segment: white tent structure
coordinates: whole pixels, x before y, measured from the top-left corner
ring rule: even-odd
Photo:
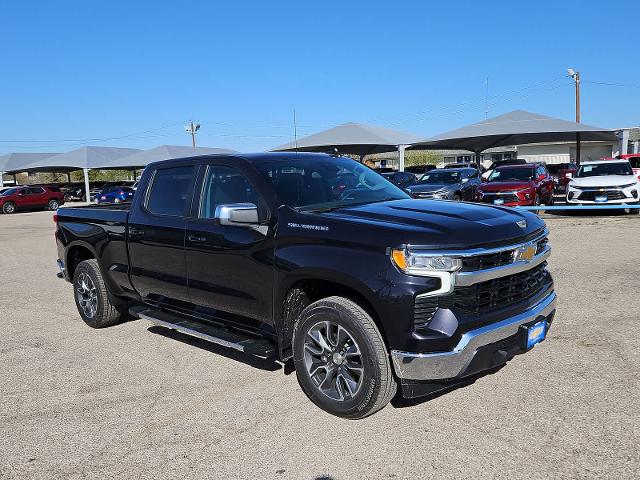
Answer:
[[[421,140],[414,135],[378,126],[356,123],[346,123],[277,147],[271,151],[302,151],[352,154],[362,156],[369,154],[397,151],[399,152],[399,170],[404,171],[404,154],[406,147]]]
[[[85,192],[87,200],[89,197],[89,181],[88,170],[102,168],[119,158],[139,152],[139,149],[96,146],[86,146],[67,152],[39,159],[33,162],[21,165],[13,170],[16,172],[25,171],[37,171],[76,170],[82,169],[84,174]]]
[[[168,160],[176,158],[182,158],[195,156],[219,154],[228,154],[237,153],[236,151],[228,149],[208,147],[174,146],[176,145],[162,145],[151,149],[137,152],[123,157],[118,158],[101,168],[133,168],[144,167],[148,164],[157,161]]]
[[[5,172],[16,172],[17,170],[25,165],[43,160],[57,154],[53,153],[11,153],[0,156],[0,188],[3,184],[2,174]],[[15,173],[14,174],[14,184],[15,182]]]

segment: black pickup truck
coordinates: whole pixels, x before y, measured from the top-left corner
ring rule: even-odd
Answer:
[[[384,407],[399,390],[406,399],[435,393],[500,366],[544,339],[554,317],[556,297],[546,263],[550,253],[544,222],[536,215],[515,209],[447,201],[416,200],[372,170],[348,158],[306,153],[268,153],[247,155],[204,156],[159,162],[146,167],[132,204],[59,209],[56,218],[59,276],[74,284],[74,297],[82,320],[96,329],[116,324],[123,313],[253,355],[285,362],[292,359],[302,389],[314,403],[334,415],[359,419]]]

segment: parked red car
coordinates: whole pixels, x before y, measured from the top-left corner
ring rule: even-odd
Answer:
[[[58,187],[28,186],[9,188],[0,194],[0,210],[6,214],[10,214],[20,210],[44,209],[55,211],[59,206],[64,204],[64,195]]]
[[[555,202],[553,195],[555,183],[545,166],[541,164],[526,164],[500,167],[494,170],[489,177],[487,182],[480,185],[476,191],[476,201],[498,205],[512,206],[551,205]]]
[[[640,179],[640,152],[635,154],[625,154],[616,156],[619,159],[625,159],[629,161],[634,172],[636,176]]]

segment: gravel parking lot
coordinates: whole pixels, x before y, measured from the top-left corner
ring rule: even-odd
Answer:
[[[221,478],[225,479],[494,478],[638,478],[640,474],[639,354],[640,268],[640,218],[625,216],[547,217],[554,252],[551,263],[559,297],[557,317],[548,340],[494,374],[426,402],[405,406],[390,406],[363,421],[348,421],[333,417],[316,408],[301,392],[294,374],[286,375],[279,364],[259,361],[136,321],[99,331],[84,326],[76,310],[70,285],[57,279],[51,212],[0,215],[0,478]]]

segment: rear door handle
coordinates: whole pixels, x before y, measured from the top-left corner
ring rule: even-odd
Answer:
[[[207,241],[207,238],[204,236],[193,234],[191,234],[187,237],[190,242],[197,243],[202,243]]]

